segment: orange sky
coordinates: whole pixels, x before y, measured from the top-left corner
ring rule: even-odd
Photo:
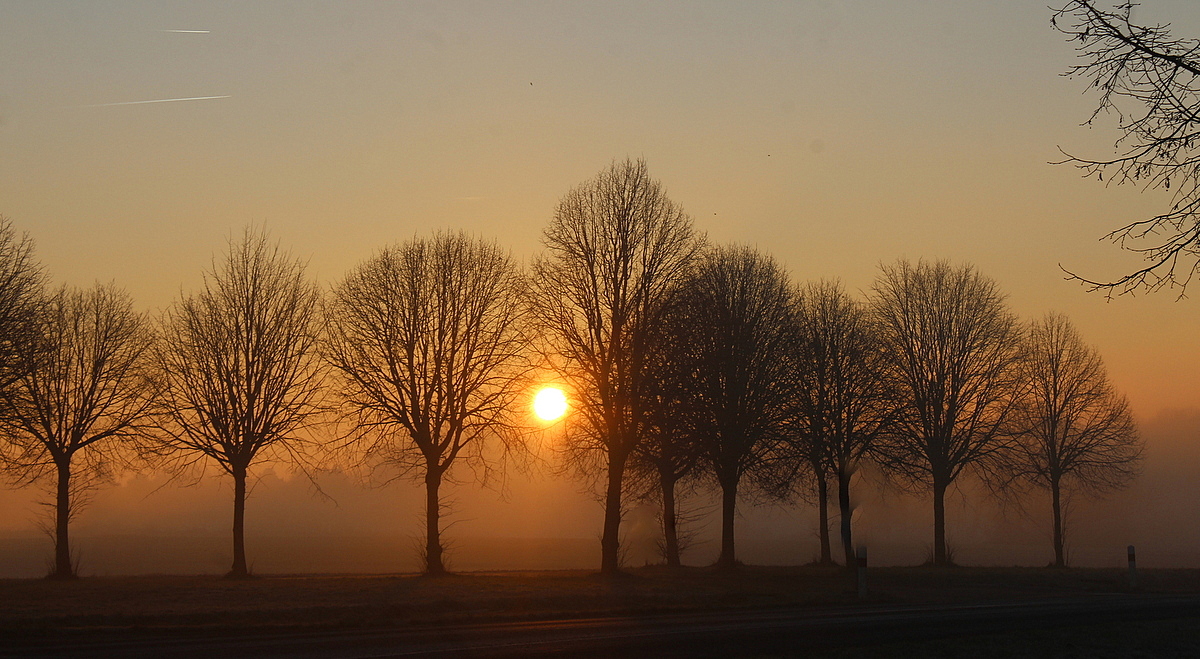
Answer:
[[[192,286],[229,234],[250,223],[264,225],[328,284],[382,245],[439,227],[462,228],[498,238],[523,259],[533,254],[558,197],[617,158],[640,157],[713,240],[753,243],[781,258],[798,280],[838,276],[852,289],[869,288],[879,262],[923,257],[972,262],[1010,293],[1013,308],[1024,317],[1064,311],[1105,357],[1114,380],[1144,420],[1171,409],[1200,409],[1200,303],[1167,293],[1108,301],[1064,280],[1059,263],[1096,278],[1120,275],[1138,261],[1097,238],[1109,230],[1164,209],[1164,193],[1106,186],[1048,162],[1059,158],[1058,147],[1099,158],[1112,152],[1112,120],[1081,128],[1096,102],[1079,81],[1061,77],[1074,53],[1050,24],[1044,0],[978,3],[945,0],[915,3],[809,1],[757,3],[459,3],[56,3],[6,1],[0,22],[0,211],[37,240],[39,256],[56,279],[76,284],[113,280],[128,288],[145,309],[158,309]],[[1172,21],[1181,35],[1200,36],[1200,6],[1188,0],[1147,1],[1134,17],[1146,23]],[[202,95],[228,98],[130,105],[107,104]]]
[[[1079,82],[1058,76],[1073,61],[1071,48],[1049,26],[1044,2],[997,3],[678,3],[575,5],[524,3],[235,4],[215,7],[148,3],[55,4],[9,1],[0,32],[0,210],[37,239],[41,257],[56,277],[77,284],[114,279],[151,309],[190,286],[229,233],[249,223],[264,224],[329,282],[380,246],[435,227],[460,227],[498,237],[523,257],[532,254],[557,198],[616,158],[641,157],[714,240],[755,243],[784,260],[798,278],[841,277],[853,288],[868,287],[878,263],[902,256],[969,260],[1000,281],[1022,316],[1063,310],[1102,351],[1141,415],[1200,402],[1200,306],[1167,294],[1108,303],[1063,280],[1058,263],[1101,278],[1135,266],[1133,258],[1095,240],[1107,230],[1163,208],[1164,194],[1103,186],[1052,164],[1059,146],[1100,157],[1110,151],[1111,125],[1080,129],[1094,102]],[[1200,35],[1200,9],[1188,2],[1153,3],[1139,9],[1144,20],[1171,20]],[[88,108],[107,103],[219,95],[226,99]]]

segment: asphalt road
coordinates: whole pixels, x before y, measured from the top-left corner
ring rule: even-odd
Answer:
[[[324,632],[246,632],[150,631],[66,632],[54,638],[32,636],[0,639],[0,657],[172,657],[354,659],[479,657],[494,658],[559,656],[584,657],[731,657],[846,645],[858,645],[1098,623],[1200,616],[1200,595],[1139,595],[1133,594],[970,605],[918,606],[849,606],[845,607],[712,612],[673,615]]]

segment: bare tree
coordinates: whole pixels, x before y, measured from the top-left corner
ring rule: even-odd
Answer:
[[[10,386],[0,390],[0,427],[6,439],[0,447],[6,469],[20,483],[54,480],[54,519],[55,565],[52,578],[67,579],[75,577],[69,541],[69,522],[83,502],[81,497],[111,473],[111,468],[132,453],[131,441],[146,432],[153,392],[143,359],[153,339],[144,316],[134,312],[128,294],[110,284],[85,291],[62,288],[46,302],[36,321],[37,339],[22,343],[17,355],[19,376]]]
[[[351,445],[368,462],[374,460],[423,480],[426,488],[425,573],[437,575],[445,573],[440,532],[441,487],[456,464],[465,463],[484,475],[491,466],[484,449],[495,439],[504,450],[517,445],[516,402],[526,389],[528,368],[525,355],[523,278],[515,263],[494,243],[473,239],[462,233],[439,233],[428,239],[418,238],[380,252],[351,272],[334,291],[327,318],[327,359],[342,376],[342,392],[356,426]]]
[[[265,234],[247,229],[240,241],[231,240],[227,259],[206,272],[201,292],[181,298],[165,314],[153,358],[162,386],[157,450],[176,470],[203,469],[212,462],[234,479],[232,579],[248,577],[244,540],[244,527],[247,478],[253,466],[270,461],[290,461],[303,467],[308,461],[306,449],[317,441],[309,434],[314,417],[319,411],[322,375],[316,351],[319,291],[305,276],[305,265],[269,242]]]
[[[619,572],[619,533],[624,476],[628,459],[642,438],[645,411],[637,393],[646,374],[645,357],[655,309],[700,249],[701,243],[684,211],[668,199],[660,183],[649,178],[645,162],[625,160],[610,167],[562,197],[542,240],[549,253],[533,263],[533,312],[564,379],[572,386],[579,402],[578,417],[569,424],[570,457],[583,473],[602,474],[605,484],[601,571],[607,575]]]
[[[671,429],[657,424],[648,424],[644,441],[635,453],[632,465],[635,475],[643,476],[645,499],[659,502],[662,527],[662,556],[669,568],[682,566],[681,557],[683,546],[679,529],[683,516],[680,511],[680,487],[687,484],[697,471],[694,453],[690,449],[690,438]],[[690,489],[685,489],[682,493],[685,497]]]
[[[1113,11],[1101,9],[1094,0],[1073,0],[1054,13],[1051,24],[1075,43],[1081,62],[1068,71],[1068,75],[1084,78],[1101,93],[1098,107],[1086,123],[1090,125],[1101,114],[1116,113],[1120,135],[1115,145],[1118,155],[1105,160],[1068,156],[1066,161],[1080,167],[1087,176],[1167,190],[1175,189],[1169,208],[1163,214],[1129,223],[1104,237],[1143,257],[1149,264],[1112,281],[1098,281],[1071,274],[1093,290],[1106,290],[1109,295],[1179,286],[1181,295],[1200,267],[1200,135],[1200,40],[1172,38],[1168,25],[1142,26],[1130,19],[1135,3],[1122,1]]]
[[[830,482],[838,483],[826,448],[815,437],[793,430],[788,436],[791,450],[801,462],[792,467],[793,488],[801,486],[807,478],[811,478],[815,487],[816,503],[818,514],[818,542],[819,552],[818,565],[830,566],[837,565],[832,556],[829,508]],[[811,502],[811,494],[800,498],[807,502]]]
[[[826,506],[826,474],[832,475],[837,485],[841,540],[847,567],[854,565],[855,557],[852,541],[852,513],[850,490],[852,480],[860,465],[874,449],[876,441],[890,426],[895,415],[894,392],[887,374],[885,356],[880,347],[869,311],[847,295],[838,282],[824,281],[810,284],[796,292],[795,322],[798,329],[795,364],[798,385],[796,389],[796,433],[789,438],[808,459],[819,480],[819,506]],[[822,514],[822,561],[829,562],[828,526]]]
[[[675,289],[658,309],[658,320],[653,324],[648,341],[645,376],[638,394],[644,411],[642,439],[632,455],[631,467],[635,481],[644,483],[645,498],[659,501],[661,505],[661,519],[663,527],[662,554],[669,567],[681,566],[679,487],[693,484],[698,471],[699,446],[684,403],[687,382],[695,365],[691,357],[691,346],[687,344],[688,310],[679,304],[681,289]]]
[[[772,259],[750,248],[737,246],[714,249],[702,258],[682,288],[679,299],[681,343],[690,347],[686,378],[680,384],[682,403],[702,461],[722,490],[722,549],[717,565],[726,569],[736,565],[734,526],[739,489],[745,476],[755,477],[785,436],[794,400],[794,372],[790,358],[794,351],[790,286],[786,272]]]
[[[1036,486],[1050,490],[1053,516],[1053,540],[1056,566],[1065,567],[1063,498],[1065,490],[1101,493],[1123,488],[1136,476],[1143,449],[1126,399],[1113,391],[1099,352],[1084,343],[1066,316],[1052,313],[1030,325],[1020,369],[1021,378],[1030,385],[1017,406],[1014,424],[1021,430],[1011,460],[1012,475]]]
[[[39,264],[34,260],[32,240],[26,235],[18,235],[9,219],[0,214],[0,388],[5,387],[23,373],[19,365],[28,364],[26,357],[30,341],[37,339],[36,320],[41,309],[45,277]]]
[[[645,485],[643,489],[647,500],[657,500],[661,506],[660,516],[663,528],[662,555],[668,567],[679,567],[681,563],[680,518],[679,495],[680,486],[695,474],[697,461],[691,447],[691,438],[668,425],[648,422],[644,431],[644,440],[634,453],[631,468]]]
[[[896,384],[899,405],[893,430],[877,451],[883,465],[903,480],[915,486],[932,488],[934,513],[934,565],[949,565],[945,536],[945,493],[965,469],[987,470],[1006,448],[1006,429],[1017,389],[1016,368],[1022,334],[995,283],[970,266],[952,267],[948,262],[902,261],[883,267],[873,289],[872,305],[890,373]]]

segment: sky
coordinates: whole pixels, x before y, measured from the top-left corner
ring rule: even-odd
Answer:
[[[882,2],[266,2],[0,2],[0,212],[36,241],[38,255],[55,280],[79,286],[112,280],[130,291],[141,308],[154,313],[194,287],[228,238],[249,225],[264,227],[326,286],[383,246],[440,228],[460,229],[498,239],[522,260],[534,256],[558,198],[617,159],[641,158],[711,241],[753,244],[780,259],[798,281],[839,277],[851,291],[868,291],[880,265],[905,256],[972,263],[1006,290],[1013,311],[1029,320],[1052,310],[1065,313],[1102,353],[1117,387],[1128,395],[1140,422],[1200,416],[1200,288],[1187,300],[1168,292],[1109,300],[1064,279],[1063,267],[1095,279],[1113,278],[1139,265],[1136,257],[1098,239],[1106,232],[1166,208],[1167,193],[1088,181],[1061,160],[1061,150],[1099,158],[1113,153],[1114,119],[1082,127],[1097,102],[1083,82],[1060,75],[1075,61],[1072,46],[1050,27],[1045,0]],[[1147,0],[1134,16],[1143,23],[1171,22],[1180,35],[1200,35],[1200,5],[1186,0]],[[1200,437],[1200,427],[1185,426],[1171,436]]]

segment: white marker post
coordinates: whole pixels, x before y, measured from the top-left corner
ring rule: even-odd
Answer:
[[[856,555],[857,591],[858,598],[865,598],[867,594],[867,578],[866,574],[867,568],[867,549],[865,545],[861,545],[857,548]]]
[[[1138,586],[1136,566],[1136,557],[1135,548],[1133,545],[1129,545],[1127,549],[1128,571],[1128,582],[1130,590],[1136,590]]]

